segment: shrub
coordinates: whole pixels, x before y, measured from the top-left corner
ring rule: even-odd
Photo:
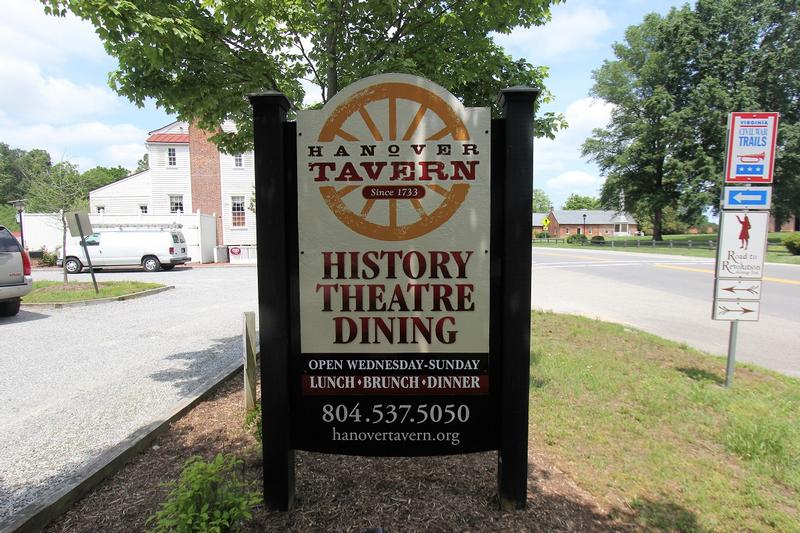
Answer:
[[[257,401],[254,409],[248,411],[245,416],[244,428],[252,434],[260,444],[262,441],[262,428],[261,405],[259,401]]]
[[[596,244],[604,244],[605,240],[603,236],[601,235],[596,235],[591,238],[591,243]]]
[[[583,244],[587,242],[588,241],[587,237],[583,234],[573,234],[569,236],[568,236],[566,240],[567,243],[572,244]]]
[[[538,232],[535,236],[537,237],[535,238],[550,238],[550,236],[549,232],[543,231],[542,232]]]
[[[796,232],[783,237],[783,243],[792,255],[800,255],[800,232]]]
[[[55,266],[57,259],[57,251],[53,252],[48,251],[44,245],[41,249],[41,254],[40,264],[43,266]]]
[[[252,490],[239,474],[239,468],[242,462],[231,455],[218,454],[210,463],[196,456],[189,459],[185,465],[178,482],[167,484],[173,487],[166,501],[161,504],[161,509],[148,518],[146,524],[155,523],[153,530],[160,533],[173,532],[179,533],[236,531],[241,528],[241,522],[252,518],[251,508],[261,503],[262,499],[260,494]]]

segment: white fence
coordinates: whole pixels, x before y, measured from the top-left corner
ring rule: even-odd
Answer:
[[[194,262],[210,263],[214,261],[214,249],[216,245],[216,216],[197,213],[192,214],[154,215],[145,214],[135,215],[96,214],[89,215],[92,224],[107,226],[125,226],[135,224],[180,224],[188,246],[188,253]],[[30,251],[36,251],[46,247],[49,251],[53,251],[62,244],[62,226],[60,216],[55,214],[23,213],[23,227],[26,246]]]

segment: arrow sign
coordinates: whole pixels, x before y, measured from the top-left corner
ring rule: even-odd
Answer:
[[[771,206],[771,199],[772,187],[738,187],[724,187],[723,207],[727,209],[734,208],[745,208],[761,210],[769,209]]]
[[[761,280],[717,279],[715,294],[717,299],[726,300],[751,301],[759,301],[761,297]]]
[[[735,300],[725,300],[715,299],[714,306],[714,320],[726,320],[730,321],[734,320],[745,321],[758,321],[760,309],[760,302],[756,301],[748,302],[739,302]]]

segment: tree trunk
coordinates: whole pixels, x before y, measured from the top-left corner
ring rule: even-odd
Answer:
[[[325,101],[330,100],[338,91],[337,60],[337,24],[339,13],[335,1],[330,1],[328,5],[331,16],[331,22],[329,31],[326,37],[326,54],[328,57],[328,63],[326,71],[326,88]]]
[[[662,232],[662,208],[658,207],[653,209],[653,241],[663,241]]]
[[[60,211],[61,216],[62,226],[62,262],[63,280],[63,284],[66,286],[68,282],[66,266],[66,240],[67,226],[65,218],[65,214],[63,210]]]

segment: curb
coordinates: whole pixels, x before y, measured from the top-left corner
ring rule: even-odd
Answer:
[[[22,302],[22,307],[37,308],[50,308],[59,309],[67,307],[73,307],[93,305],[106,303],[114,301],[122,301],[139,298],[155,294],[175,288],[174,286],[165,286],[160,288],[149,289],[121,296],[78,301],[68,302],[26,303]]]
[[[53,520],[68,510],[72,504],[85,495],[104,480],[122,469],[130,460],[150,446],[158,436],[168,430],[169,426],[184,415],[213,392],[220,385],[242,369],[244,364],[240,361],[228,365],[212,379],[205,389],[199,392],[193,397],[185,399],[172,409],[165,419],[159,418],[135,431],[118,444],[104,452],[88,465],[74,473],[39,501],[28,505],[15,515],[12,522],[0,525],[0,531],[24,533],[41,531]]]

